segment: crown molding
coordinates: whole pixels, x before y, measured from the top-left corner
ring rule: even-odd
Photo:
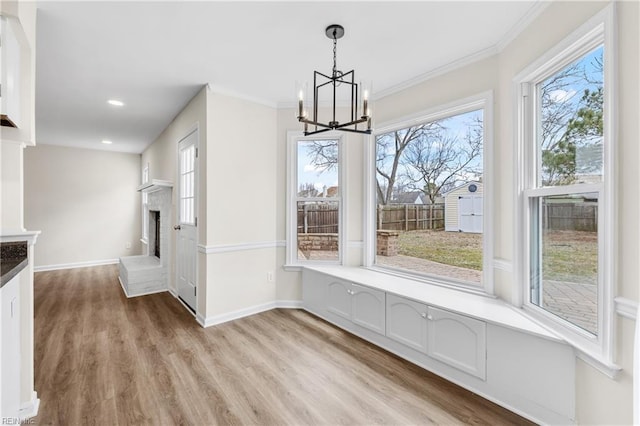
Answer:
[[[209,83],[206,84],[207,88],[211,93],[234,98],[247,101],[265,106],[272,108],[279,108],[278,103],[262,98],[252,96],[248,95],[226,88]]]
[[[498,42],[495,46],[500,53],[512,42],[540,15],[551,5],[552,1],[542,1],[538,0],[534,4],[516,24],[512,27],[507,32]]]

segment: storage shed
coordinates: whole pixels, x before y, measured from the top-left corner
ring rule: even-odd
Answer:
[[[483,186],[481,182],[472,181],[461,185],[444,194],[445,202],[445,231],[449,231],[475,233],[483,233]]]

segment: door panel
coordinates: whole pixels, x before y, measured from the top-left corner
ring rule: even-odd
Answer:
[[[482,233],[483,229],[482,223],[483,213],[483,196],[460,196],[458,200],[458,227],[461,232],[476,233]]]
[[[196,200],[197,188],[197,146],[198,132],[194,131],[178,143],[178,174],[179,178],[178,191],[178,199],[177,254],[176,270],[177,276],[178,296],[195,312],[197,305],[196,301],[197,283],[196,277],[197,243],[197,220],[196,216],[197,206]]]

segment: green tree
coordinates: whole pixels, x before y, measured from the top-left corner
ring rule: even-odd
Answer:
[[[581,105],[567,122],[564,132],[553,147],[542,151],[542,157],[543,171],[545,178],[543,183],[549,185],[561,185],[575,182],[577,172],[586,173],[592,173],[600,169],[602,156],[601,154],[603,130],[603,89],[601,85],[594,90],[585,89],[579,103]],[[578,162],[576,156],[578,147],[583,149],[582,161]],[[580,164],[580,169],[576,168]]]

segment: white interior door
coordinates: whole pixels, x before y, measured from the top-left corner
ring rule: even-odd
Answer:
[[[195,312],[196,308],[197,286],[196,274],[197,246],[197,219],[196,215],[197,203],[196,197],[197,191],[197,131],[194,131],[178,143],[178,174],[179,178],[178,193],[178,224],[174,227],[177,231],[177,252],[176,266],[178,295],[182,301]]]
[[[458,208],[459,218],[458,227],[461,232],[476,233],[482,233],[483,229],[482,225],[483,221],[483,197],[480,195],[476,195],[472,196],[460,196],[458,202]]]

